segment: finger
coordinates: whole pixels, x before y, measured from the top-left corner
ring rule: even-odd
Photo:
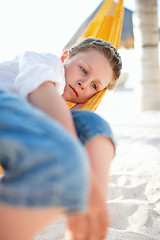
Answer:
[[[89,222],[89,229],[88,240],[99,240],[100,232],[100,228],[99,223],[97,217],[92,217],[94,218],[90,218],[88,222]]]
[[[87,239],[88,235],[88,229],[89,229],[88,225],[88,221],[86,217],[86,213],[85,215],[81,215],[74,217],[68,218],[68,222],[67,220],[69,230],[72,232],[72,239],[75,240],[82,240],[80,239],[84,240]]]
[[[93,216],[89,215],[88,214],[89,232],[88,239],[91,240],[100,240],[105,238],[107,232],[108,224],[108,213],[105,208],[103,208],[104,212],[99,212]]]
[[[104,239],[106,237],[109,224],[109,219],[108,212],[106,212],[101,218],[100,216],[99,222],[101,227],[100,238],[100,239]]]

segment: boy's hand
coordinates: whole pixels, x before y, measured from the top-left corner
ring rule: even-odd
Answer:
[[[67,239],[68,240],[101,240],[105,238],[107,230],[108,224],[108,214],[104,197],[103,198],[101,194],[97,184],[93,176],[92,175],[91,180],[91,189],[89,199],[89,205],[88,210],[86,213],[82,214],[78,214],[68,217],[68,231],[66,235]]]

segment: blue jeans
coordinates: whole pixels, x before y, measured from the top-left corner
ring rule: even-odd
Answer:
[[[110,138],[114,143],[112,132],[107,122],[94,113],[87,111],[73,111],[72,114],[79,139],[72,137],[63,127],[63,126],[26,101],[15,95],[6,93],[1,91],[0,94],[0,163],[6,171],[0,182],[0,202],[7,204],[18,206],[41,207],[64,207],[67,212],[75,212],[85,210],[87,205],[89,182],[88,176],[89,166],[89,160],[84,145],[91,139],[97,135],[104,135]]]

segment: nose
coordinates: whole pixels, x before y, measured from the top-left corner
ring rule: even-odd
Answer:
[[[88,81],[87,80],[83,81],[79,80],[78,83],[78,84],[82,90],[87,87],[88,83]]]

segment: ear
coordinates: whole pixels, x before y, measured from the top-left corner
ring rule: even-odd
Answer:
[[[64,51],[61,57],[62,62],[64,62],[67,57],[68,57],[69,53],[69,49],[68,49]]]

